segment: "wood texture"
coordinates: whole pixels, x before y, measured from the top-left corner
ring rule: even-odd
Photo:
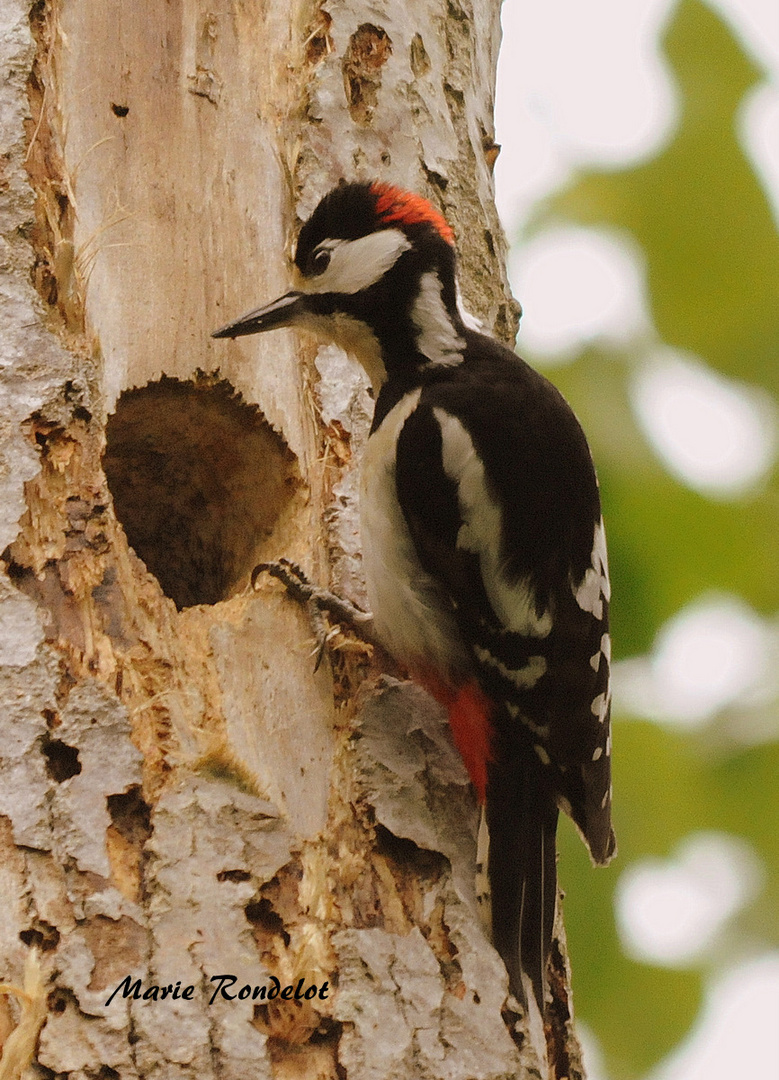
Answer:
[[[475,812],[463,770],[436,709],[417,689],[384,676],[360,644],[338,635],[333,664],[313,673],[311,628],[275,582],[246,588],[253,561],[285,554],[358,600],[361,594],[353,462],[365,438],[371,406],[363,380],[343,355],[287,333],[226,344],[208,338],[213,327],[284,290],[296,226],[337,178],[380,176],[426,192],[446,211],[461,242],[466,303],[510,339],[515,318],[502,267],[504,245],[491,197],[492,90],[499,35],[498,7],[489,0],[283,3],[279,0],[233,0],[218,9],[199,0],[151,4],[0,0],[2,35],[2,336],[0,398],[0,718],[0,1033],[6,1040],[0,1075],[73,1079],[490,1078],[546,1074],[544,1037],[504,1024],[505,974],[478,921],[473,890]],[[580,1076],[561,953],[552,1038],[551,1076]],[[301,980],[318,991],[296,1000],[266,993]],[[227,974],[248,993],[215,996],[212,977]]]

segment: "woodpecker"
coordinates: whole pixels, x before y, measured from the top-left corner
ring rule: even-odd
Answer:
[[[557,895],[556,834],[559,808],[571,816],[596,864],[607,864],[616,849],[611,823],[608,569],[597,479],[587,442],[575,415],[555,387],[508,348],[484,332],[460,306],[453,230],[431,202],[384,182],[342,183],[326,195],[300,230],[295,257],[295,289],[215,331],[213,337],[232,338],[285,326],[301,327],[341,346],[362,364],[373,386],[376,411],[361,465],[360,506],[363,565],[376,636],[393,657],[446,708],[454,738],[487,819],[493,943],[506,965],[511,991],[527,1007],[530,990],[542,1014]]]

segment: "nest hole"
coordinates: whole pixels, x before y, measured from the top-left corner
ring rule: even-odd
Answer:
[[[245,587],[254,565],[273,556],[274,530],[301,483],[295,457],[256,406],[246,404],[227,381],[214,376],[199,375],[189,382],[167,377],[121,394],[107,424],[103,465],[118,519],[124,528],[129,543],[179,609],[225,600]]]

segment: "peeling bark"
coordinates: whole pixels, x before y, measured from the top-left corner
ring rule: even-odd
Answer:
[[[353,469],[372,411],[364,380],[341,352],[280,332],[271,338],[215,344],[207,334],[227,317],[283,290],[296,226],[338,178],[387,178],[427,193],[446,212],[462,242],[464,300],[510,341],[516,318],[502,266],[504,244],[491,196],[492,90],[499,31],[497,6],[486,0],[399,2],[240,0],[215,12],[197,0],[159,5],[0,0],[4,85],[0,93],[0,267],[4,333],[0,350],[0,686],[2,737],[0,764],[0,1077],[137,1078],[480,1078],[583,1075],[570,1020],[564,943],[556,951],[547,1046],[505,1009],[507,977],[479,922],[474,895],[475,805],[439,711],[420,690],[388,677],[360,644],[338,636],[331,669],[312,674],[311,628],[275,582],[247,587],[254,563],[284,554],[359,601],[362,594]]]

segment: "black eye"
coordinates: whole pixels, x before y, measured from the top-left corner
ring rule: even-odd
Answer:
[[[310,260],[309,267],[309,271],[311,275],[321,275],[327,268],[331,259],[331,252],[327,249],[322,249],[313,253]]]

